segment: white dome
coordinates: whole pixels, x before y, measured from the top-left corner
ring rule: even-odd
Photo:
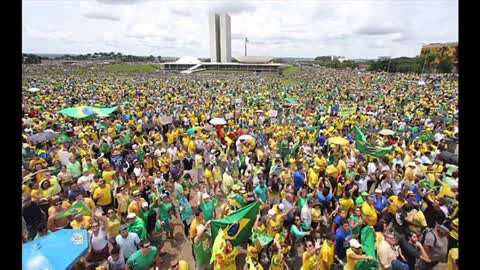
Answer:
[[[175,63],[180,64],[200,64],[201,62],[201,61],[194,57],[188,56],[184,56],[177,60]]]

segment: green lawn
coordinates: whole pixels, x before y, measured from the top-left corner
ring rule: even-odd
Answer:
[[[109,65],[105,66],[105,70],[108,72],[129,72],[133,73],[140,72],[145,72],[147,73],[156,71],[160,69],[160,65],[150,64],[112,64],[114,65]]]
[[[288,76],[298,71],[300,68],[296,66],[288,66],[288,67],[281,69],[281,71],[284,76]]]

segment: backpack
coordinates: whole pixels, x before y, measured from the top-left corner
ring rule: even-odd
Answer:
[[[425,229],[422,233],[422,237],[423,235],[422,242],[421,240],[422,244],[423,244],[426,237],[428,233],[432,233],[434,237],[434,242],[433,246],[436,246],[437,240],[437,238],[434,232],[434,228],[429,228]]]

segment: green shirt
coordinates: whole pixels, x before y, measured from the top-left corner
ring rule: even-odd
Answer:
[[[133,223],[129,225],[128,230],[130,232],[134,232],[139,236],[140,240],[142,240],[146,239],[146,227],[144,221],[140,218],[137,217]]]
[[[300,210],[303,209],[303,206],[306,205],[311,196],[309,194],[305,197],[307,198],[304,198],[300,196],[299,199],[299,204],[298,206]]]
[[[200,209],[201,208],[204,214],[204,217],[206,222],[213,219],[214,207],[213,201],[211,199],[208,203],[204,202],[203,201],[200,205]]]
[[[141,249],[132,254],[129,258],[127,262],[128,265],[134,270],[140,270],[149,269],[149,267],[155,264],[155,259],[157,256],[157,249],[155,246],[151,246],[151,249],[147,255],[145,256],[141,253]]]
[[[146,224],[148,220],[148,216],[151,212],[153,210],[149,209],[145,210],[141,209],[140,210],[139,214],[141,218],[144,222]]]
[[[170,216],[170,211],[173,207],[172,203],[167,203],[163,202],[159,207],[160,211],[159,216],[160,214],[160,220],[163,221],[167,221],[169,220],[171,215]]]
[[[193,250],[195,255],[195,259],[196,267],[198,268],[209,265],[211,256],[212,254],[212,248],[211,239],[207,234],[205,238],[206,239],[201,240],[201,238],[198,242],[194,243]]]
[[[360,231],[362,226],[357,226],[356,228],[351,230],[351,234],[360,234]],[[354,224],[357,224],[359,220],[359,218],[353,214],[349,217],[352,218],[354,220]]]

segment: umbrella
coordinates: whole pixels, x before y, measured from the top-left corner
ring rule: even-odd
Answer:
[[[61,134],[61,135],[57,137],[56,142],[57,143],[62,144],[66,142],[70,142],[72,141],[69,136],[64,133]]]
[[[87,230],[81,230],[63,229],[47,235],[39,239],[23,244],[22,249],[22,269],[28,270],[45,269],[70,269],[73,264],[82,256],[85,254],[88,249],[89,244]]]
[[[147,123],[143,124],[142,128],[146,130],[151,130],[154,126],[154,124],[152,123]]]
[[[40,142],[52,140],[58,137],[57,136],[54,132],[41,132],[43,133],[38,133],[34,134],[27,138],[27,141],[30,142]]]
[[[187,131],[187,132],[189,135],[193,135],[197,133],[196,132],[195,128],[189,128]]]
[[[209,124],[216,125],[223,125],[227,124],[226,120],[223,118],[214,118],[209,121],[211,123]]]
[[[347,145],[349,142],[348,140],[341,137],[331,137],[333,138],[329,138],[328,141],[331,144],[343,145]]]
[[[28,91],[30,92],[34,92],[32,93],[37,92],[41,90],[38,88],[29,88]]]
[[[211,131],[216,129],[211,125],[208,124],[206,125],[201,129],[203,129],[207,131]]]
[[[290,98],[285,98],[284,101],[291,103],[297,103],[297,99],[296,98],[288,97]]]
[[[161,116],[161,120],[160,120],[162,125],[167,125],[173,123],[173,119],[174,118],[170,117]]]
[[[380,131],[379,134],[382,135],[386,136],[393,135],[395,132],[391,130],[387,129],[384,129]]]

